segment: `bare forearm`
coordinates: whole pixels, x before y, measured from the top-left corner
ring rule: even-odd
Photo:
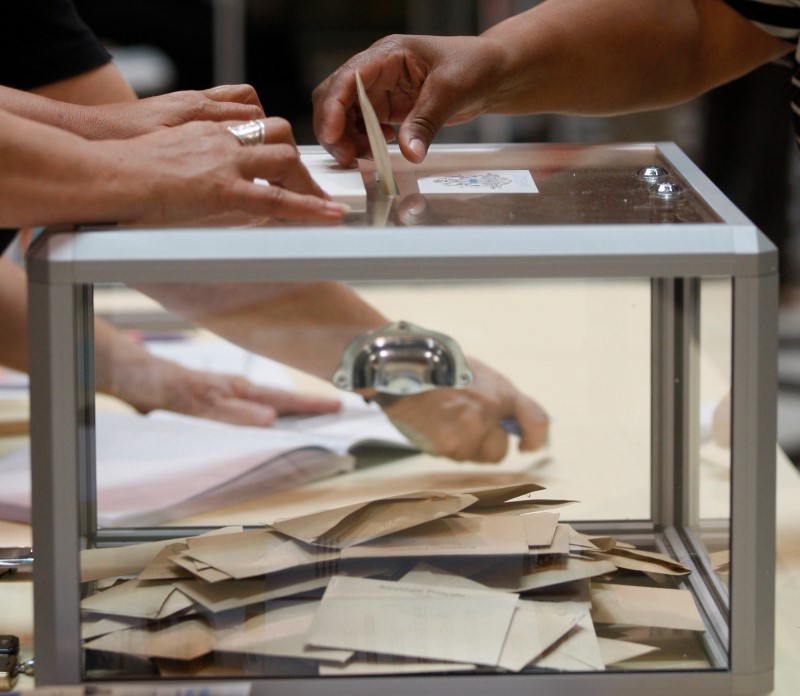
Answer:
[[[2,312],[3,339],[0,343],[0,364],[24,372],[28,371],[28,358],[26,274],[22,268],[7,258],[0,258],[0,306]],[[127,340],[109,325],[98,319],[95,323],[96,355],[97,369],[96,380],[98,389],[103,392],[113,394],[117,392],[113,385],[120,379],[115,373],[114,364],[133,365],[143,365],[148,356],[142,347]]]
[[[104,110],[90,108],[95,105],[129,102],[136,100],[136,95],[113,64],[108,64],[94,70],[28,92],[0,86],[0,109],[37,122],[57,127],[88,138],[112,137],[115,133],[115,126]]]
[[[96,145],[77,136],[0,111],[0,169],[3,173],[3,185],[0,189],[0,226],[19,227],[59,223],[120,220],[137,201],[136,189],[142,183],[115,181],[115,169]]]
[[[77,116],[78,107],[39,95],[14,89],[0,85],[0,109],[13,114],[41,123],[50,125],[74,132],[79,132],[77,126],[82,122]]]
[[[200,91],[192,90],[178,92],[137,100],[136,95],[113,64],[108,64],[95,70],[39,88],[33,94],[0,86],[0,109],[45,124],[63,129],[92,140],[131,137],[197,120],[209,121],[247,120],[264,117],[264,112],[255,90],[250,85],[226,85]]]
[[[0,257],[0,306],[2,313],[3,339],[0,343],[0,364],[24,372],[28,371],[27,300],[27,278],[23,268],[6,257]],[[114,385],[120,378],[114,372],[114,364],[118,364],[138,367],[148,363],[149,356],[143,347],[130,341],[108,324],[97,318],[95,322],[95,346],[97,362],[96,382],[100,391],[113,394],[117,392]]]
[[[791,45],[768,35],[719,0],[547,0],[535,8],[492,27],[482,35],[501,56],[497,91],[489,110],[504,113],[617,113],[655,108],[684,101],[790,51]]]
[[[33,89],[32,93],[65,103],[88,106],[135,101],[138,97],[133,89],[113,62],[102,66],[87,72]]]
[[[21,371],[27,371],[28,363],[28,348],[26,324],[27,318],[26,279],[24,270],[6,257],[0,257],[0,308],[2,312],[2,321],[0,321],[3,336],[0,342],[0,364]]]
[[[212,284],[198,286],[168,285],[147,285],[139,288],[169,309],[189,318],[198,324],[245,348],[324,379],[330,379],[346,346],[355,336],[386,324],[388,320],[347,286],[333,282],[304,283]]]

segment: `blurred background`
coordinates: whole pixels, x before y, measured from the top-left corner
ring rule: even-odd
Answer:
[[[256,88],[267,113],[291,120],[299,144],[313,144],[310,95],[315,86],[346,59],[390,33],[475,34],[500,20],[534,6],[538,0],[397,0],[393,2],[367,2],[363,0],[157,0],[75,0],[80,13],[110,49],[120,67],[141,97],[182,89],[202,89],[216,84],[248,82]],[[556,116],[510,117],[488,116],[441,133],[438,142],[604,142],[669,140],[677,143],[751,220],[775,242],[781,252],[779,442],[796,464],[800,461],[800,268],[797,233],[800,228],[800,157],[793,142],[789,108],[790,74],[786,66],[770,65],[698,99],[670,109],[632,116],[589,118]]]

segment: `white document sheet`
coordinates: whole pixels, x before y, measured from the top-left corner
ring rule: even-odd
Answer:
[[[319,418],[291,419],[284,424],[280,419],[270,428],[241,426],[159,411],[144,415],[128,412],[97,412],[97,492],[98,520],[101,526],[154,525],[231,504],[256,495],[284,490],[353,470],[356,461],[348,451],[363,442],[410,450],[410,445],[381,412],[362,407]],[[0,518],[16,521],[30,521],[30,450],[26,445],[0,458]]]
[[[315,646],[355,650],[382,655],[392,655],[496,666],[501,654],[518,599],[514,594],[488,591],[435,587],[409,583],[336,576],[330,582],[307,635],[307,643]]]
[[[329,153],[304,153],[302,157],[302,161],[317,184],[336,201],[349,205],[354,212],[362,212],[366,210],[367,200],[366,190],[360,168],[344,169]]]

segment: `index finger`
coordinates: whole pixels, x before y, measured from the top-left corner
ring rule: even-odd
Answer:
[[[230,185],[226,200],[230,208],[256,217],[260,220],[271,218],[290,221],[309,221],[314,220],[334,222],[339,221],[348,211],[347,206],[312,195],[298,193],[279,186],[265,185],[264,182],[239,180]]]
[[[265,126],[265,143],[290,145],[293,149],[296,157],[288,160],[289,167],[286,171],[286,175],[281,182],[277,182],[289,189],[303,193],[309,193],[324,198],[330,198],[314,179],[302,161],[290,123],[283,118],[268,118],[264,120]]]
[[[346,165],[351,163],[357,155],[355,144],[347,137],[348,111],[354,107],[356,100],[355,68],[349,64],[345,64],[320,84],[312,93],[313,113],[313,128],[318,141],[341,163]]]
[[[303,163],[297,149],[284,143],[277,143],[243,147],[239,157],[240,168],[243,175],[251,180],[262,179],[272,184],[298,193],[307,194],[326,199],[331,199],[313,178]]]
[[[296,192],[309,194],[323,198],[330,198],[317,183],[302,162],[294,137],[290,123],[283,118],[274,117],[259,120],[264,124],[264,142],[260,145],[239,145],[240,152],[238,160],[243,174],[253,179],[260,178]],[[226,127],[240,124],[233,122]]]
[[[242,388],[242,396],[248,400],[255,401],[270,405],[276,409],[280,415],[300,414],[320,414],[338,412],[342,405],[340,400],[321,396],[309,395],[264,387],[249,383]]]

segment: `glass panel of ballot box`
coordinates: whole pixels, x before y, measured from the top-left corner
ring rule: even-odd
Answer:
[[[399,195],[380,194],[370,161],[345,174],[357,183],[345,221],[329,225],[279,224],[243,228],[47,230],[29,252],[37,683],[245,684],[257,693],[466,693],[617,694],[647,689],[649,693],[758,694],[771,690],[773,662],[776,250],[673,144],[440,146],[414,167],[391,151]],[[304,148],[306,161],[327,163],[322,150]]]

